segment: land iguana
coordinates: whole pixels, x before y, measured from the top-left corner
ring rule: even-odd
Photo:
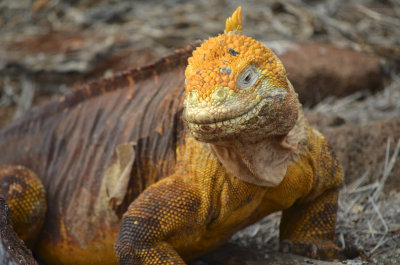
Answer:
[[[182,264],[219,246],[238,230],[259,220],[272,212],[283,211],[280,227],[280,250],[321,259],[333,259],[342,257],[341,249],[334,244],[338,191],[343,181],[342,170],[324,137],[309,125],[303,114],[297,95],[287,77],[283,65],[272,51],[259,42],[242,34],[241,11],[240,6],[227,21],[224,33],[207,40],[198,47],[194,46],[180,50],[152,65],[96,82],[33,111],[24,118],[16,121],[0,132],[0,173],[1,191],[11,209],[11,216],[14,229],[34,251],[36,258],[47,264],[138,264]]]

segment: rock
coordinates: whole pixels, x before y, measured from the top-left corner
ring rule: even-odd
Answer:
[[[9,65],[18,64],[23,68],[33,72],[37,72],[41,71],[66,73],[71,72],[85,72],[89,71],[96,59],[101,56],[110,52],[116,41],[114,37],[110,36],[105,38],[94,34],[90,35],[84,35],[76,33],[60,32],[50,32],[46,34],[28,37],[24,39],[8,43],[4,46],[6,55],[3,55],[3,59],[0,65],[0,69],[6,68]]]
[[[265,43],[276,52],[287,70],[288,76],[299,96],[300,101],[307,106],[313,106],[322,100],[329,96],[343,97],[358,91],[364,91],[375,92],[384,88],[383,75],[381,65],[378,57],[371,55],[364,54],[348,49],[342,49],[331,45],[314,43],[294,44],[288,44],[284,42]]]
[[[342,163],[345,173],[345,178],[347,184],[361,177],[368,170],[370,178],[378,174],[382,174],[386,153],[388,138],[390,138],[390,158],[394,151],[396,145],[400,138],[400,118],[397,119],[374,121],[366,125],[346,124],[336,127],[322,127],[318,128],[324,135],[333,148],[338,159]],[[400,158],[399,155],[386,183],[386,187],[400,191],[400,178],[397,177],[400,175]]]
[[[9,209],[3,197],[0,195],[0,264],[11,265],[23,264],[30,265],[36,265],[38,264],[34,259],[31,252],[24,244],[22,240],[18,238],[18,237],[12,228],[10,222],[9,213]]]
[[[321,113],[311,111],[305,114],[307,118],[307,119],[312,126],[318,128],[318,129],[330,127],[334,127],[342,125],[346,123],[346,121],[343,117],[336,115],[325,115]]]
[[[58,32],[55,31],[44,34],[26,37],[15,41],[0,43],[0,87],[6,80],[10,80],[10,84],[18,92],[23,84],[23,76],[29,76],[33,86],[38,89],[37,96],[65,93],[68,88],[78,88],[90,81],[111,76],[115,73],[129,69],[139,67],[148,64],[157,58],[157,54],[148,48],[141,48],[133,47],[126,39],[116,36],[112,36],[105,38],[97,34]]]
[[[0,63],[0,70],[3,71],[8,68],[17,66],[29,72],[36,73],[40,72],[65,74],[74,73],[90,74],[96,68],[107,68],[105,70],[120,71],[150,63],[155,56],[148,50],[132,48],[130,42],[126,38],[115,35],[105,37],[100,34],[60,32],[55,31],[40,35],[30,36],[17,41],[10,41],[0,45],[4,49],[0,54],[3,59]],[[118,64],[109,64],[105,67],[101,64],[107,63],[113,59],[115,63],[115,58],[118,58]],[[139,63],[134,60],[130,60],[133,54],[133,59],[139,59]]]

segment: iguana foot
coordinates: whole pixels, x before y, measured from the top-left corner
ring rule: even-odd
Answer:
[[[316,259],[330,260],[337,259],[342,260],[347,258],[338,246],[334,244],[337,206],[338,191],[334,189],[327,191],[310,202],[302,204],[295,205],[283,212],[280,228],[280,249],[284,252],[297,254]]]
[[[322,241],[311,243],[293,242],[289,240],[283,240],[280,244],[280,250],[285,253],[289,253],[296,254],[308,257],[313,259],[328,260],[332,260],[336,259],[343,260],[347,258],[343,254],[341,249],[332,242],[330,241]]]
[[[284,253],[289,253],[296,254],[308,257],[314,259],[329,260],[333,260],[335,259],[340,260],[353,259],[359,256],[363,256],[363,250],[360,246],[349,245],[342,249],[330,241],[322,241],[311,243],[306,243],[298,242],[294,243],[289,240],[283,240],[280,244],[280,250]]]

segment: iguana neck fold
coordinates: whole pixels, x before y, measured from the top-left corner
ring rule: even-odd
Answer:
[[[220,161],[230,173],[239,179],[246,182],[261,186],[271,187],[275,187],[279,185],[285,177],[288,165],[292,162],[303,149],[302,143],[306,141],[306,128],[307,124],[299,103],[298,118],[295,125],[286,136],[272,136],[255,143],[244,143],[239,140],[233,140],[227,145],[210,144],[214,152]]]

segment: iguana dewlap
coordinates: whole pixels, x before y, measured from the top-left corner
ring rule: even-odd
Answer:
[[[139,71],[134,71],[96,83],[35,111],[25,118],[0,131],[0,180],[3,194],[7,197],[16,231],[33,249],[37,258],[48,264],[111,264],[119,262],[123,264],[182,264],[224,243],[233,233],[275,211],[283,211],[280,229],[281,250],[317,258],[330,259],[340,257],[340,250],[334,243],[338,192],[343,180],[342,170],[323,136],[309,126],[303,114],[295,92],[287,78],[284,67],[276,56],[260,42],[241,34],[241,17],[239,8],[227,22],[225,33],[206,41],[192,53],[185,71],[186,59],[192,51],[183,50]]]

